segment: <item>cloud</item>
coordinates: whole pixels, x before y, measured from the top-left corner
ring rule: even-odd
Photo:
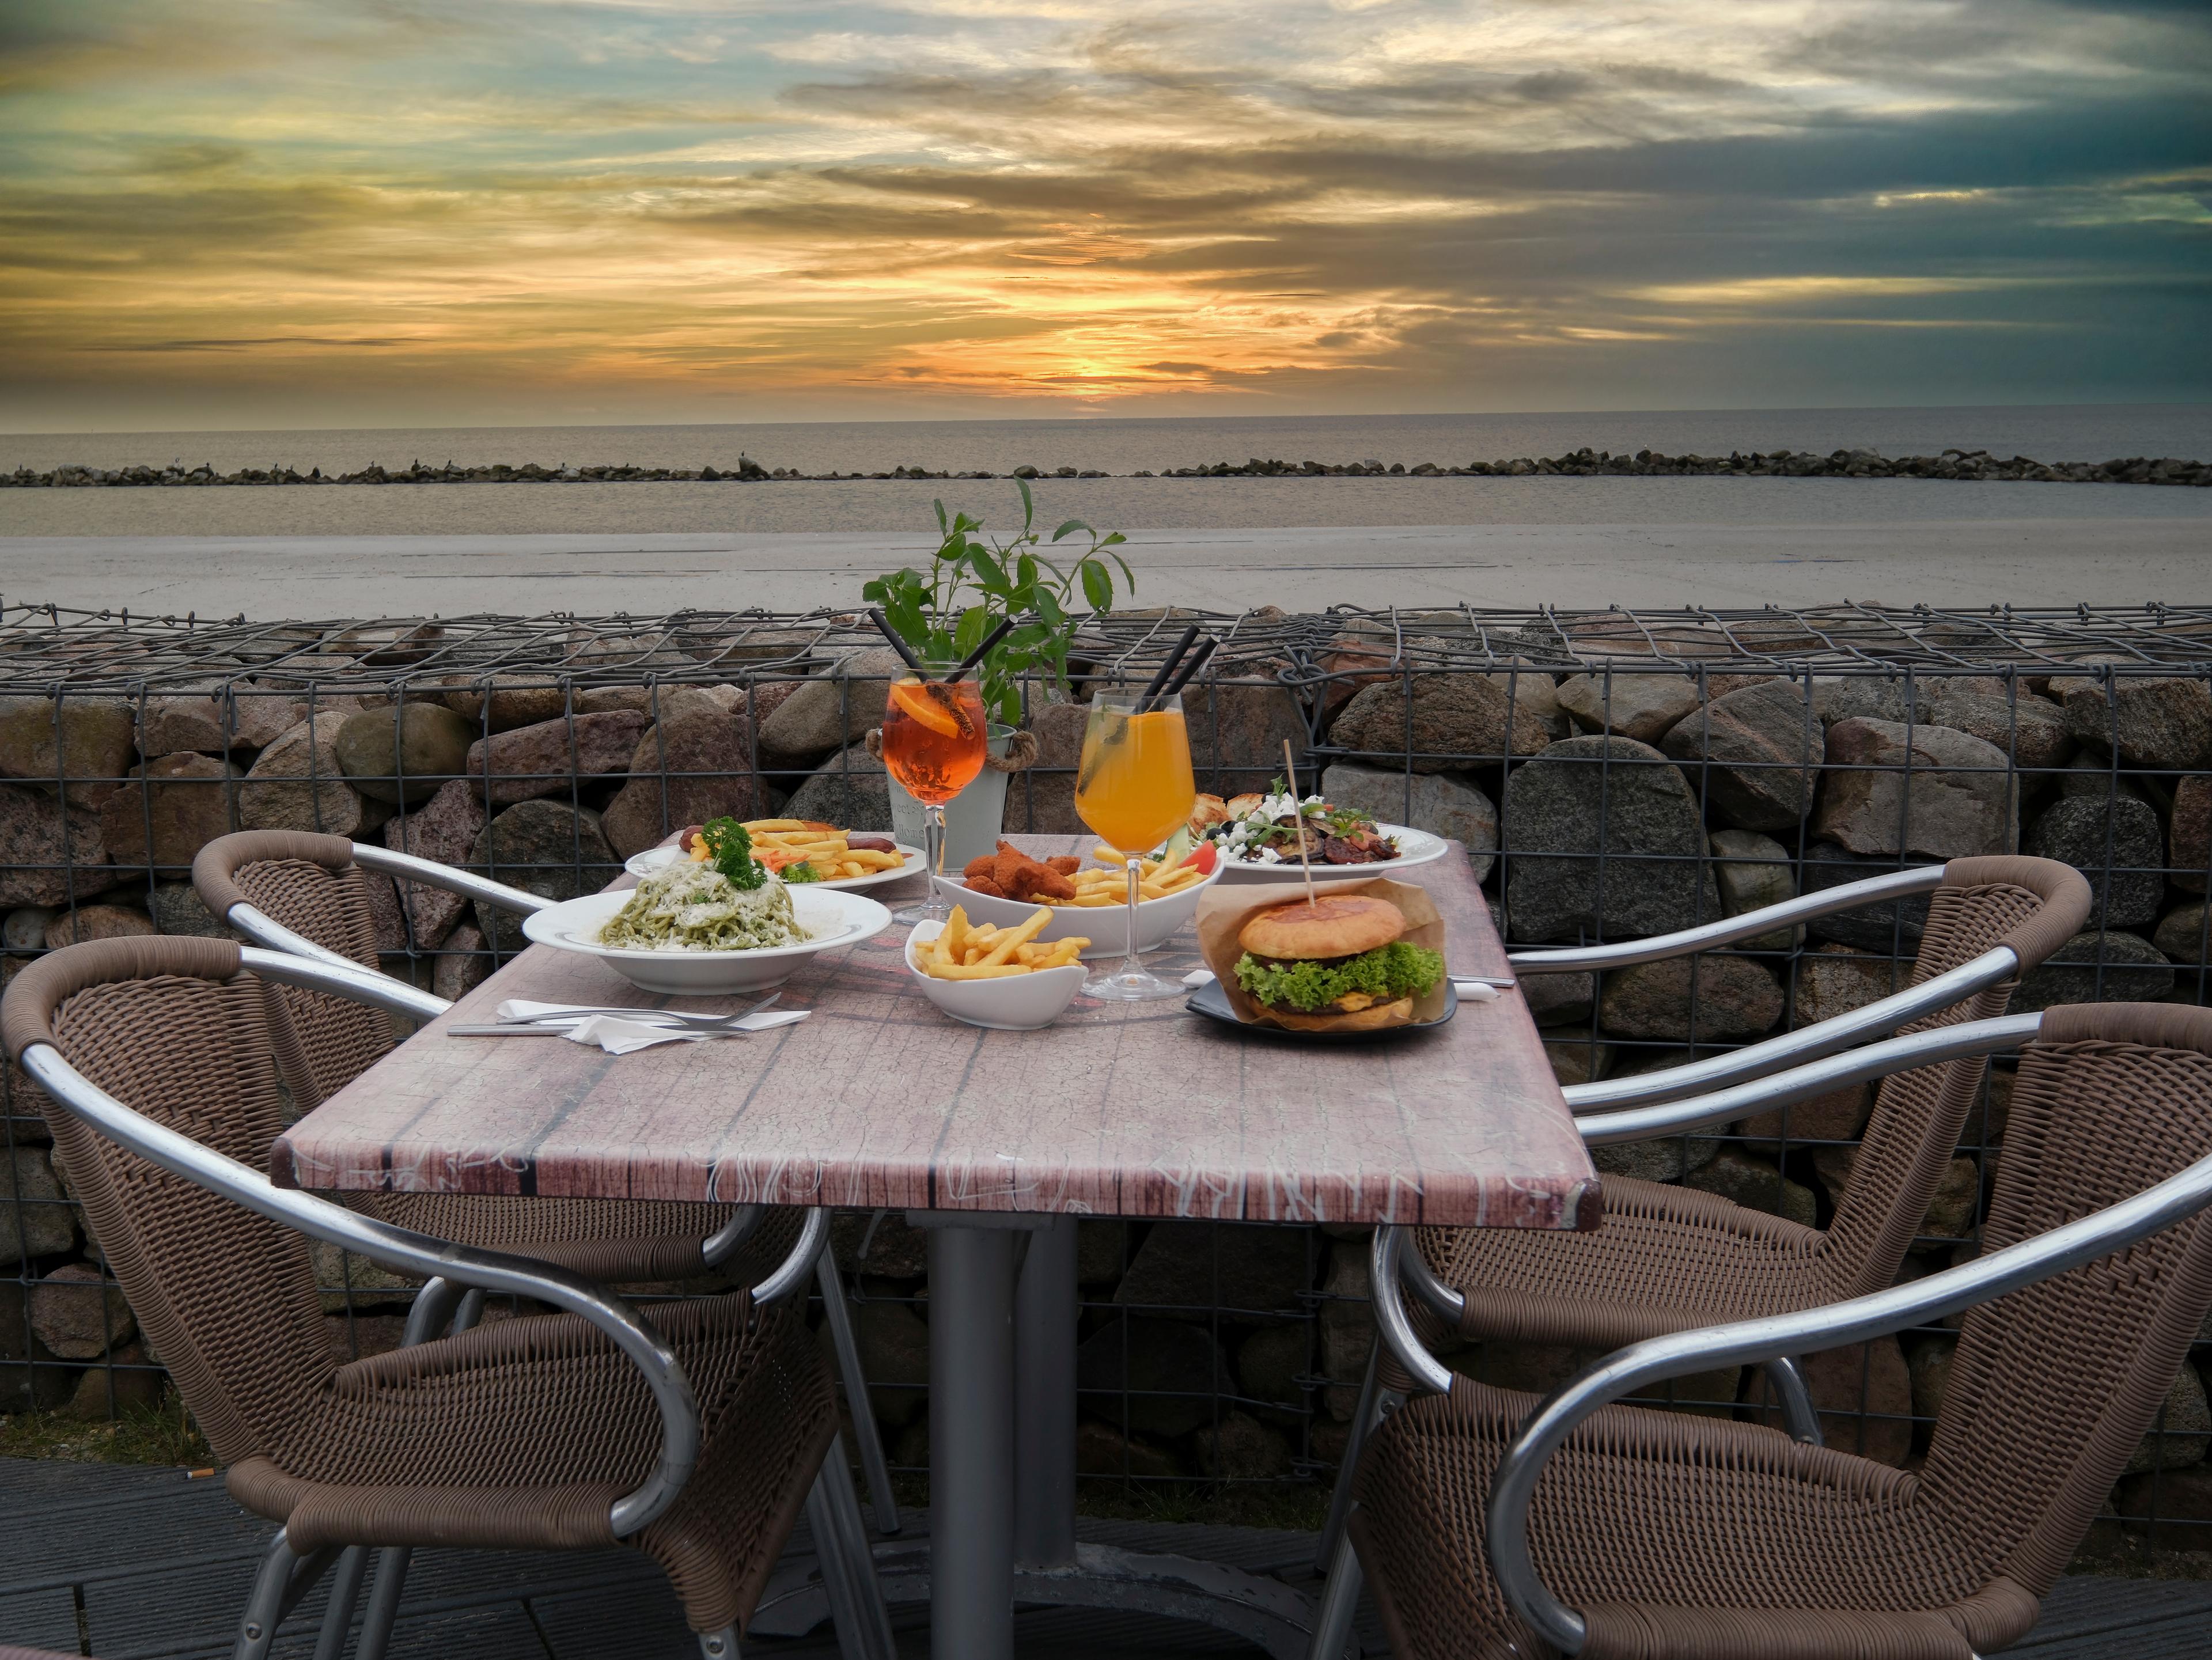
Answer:
[[[750,4],[306,0],[273,14],[239,0],[28,0],[0,16],[0,86],[15,93],[0,141],[0,422],[46,424],[145,398],[406,398],[407,419],[537,418],[571,404],[657,418],[836,410],[1038,405],[1531,407],[1571,394],[1589,404],[1799,399],[1873,386],[1877,398],[2203,395],[2212,296],[2212,25],[2200,8],[2032,0],[1760,0],[1598,12],[1528,0],[1349,8],[1307,0],[1219,0],[1214,7],[973,0]]]

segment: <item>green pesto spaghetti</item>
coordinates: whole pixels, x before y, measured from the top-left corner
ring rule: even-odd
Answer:
[[[796,923],[790,896],[782,881],[770,878],[756,888],[740,889],[714,866],[686,860],[643,879],[622,911],[602,926],[597,942],[608,948],[645,951],[725,952],[764,949],[804,943],[812,936]]]

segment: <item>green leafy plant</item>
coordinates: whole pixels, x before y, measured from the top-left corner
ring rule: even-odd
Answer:
[[[1034,500],[1026,480],[1017,480],[1024,511],[1022,532],[1004,543],[982,535],[982,522],[963,513],[949,518],[941,499],[933,503],[942,538],[926,572],[906,568],[869,581],[862,589],[864,599],[879,606],[897,635],[927,661],[950,663],[967,655],[1005,618],[1017,623],[979,666],[984,704],[994,719],[1012,726],[1022,716],[1020,680],[1025,673],[1044,673],[1064,691],[1079,605],[1101,615],[1110,611],[1115,597],[1114,569],[1118,566],[1126,592],[1134,591],[1133,574],[1123,556],[1108,551],[1126,542],[1118,531],[1103,536],[1082,520],[1067,520],[1048,539],[1054,547],[1078,533],[1089,538],[1089,547],[1058,560],[1039,551],[1048,541],[1035,526]]]
[[[741,821],[725,817],[708,820],[699,832],[708,850],[709,861],[738,889],[748,891],[762,887],[769,873],[751,855],[751,836]]]

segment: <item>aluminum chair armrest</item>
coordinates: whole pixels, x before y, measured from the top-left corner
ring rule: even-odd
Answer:
[[[2212,1155],[2131,1198],[2004,1250],[1927,1278],[1838,1304],[1649,1339],[1606,1357],[1551,1394],[1522,1427],[1496,1467],[1487,1511],[1486,1541],[1493,1572],[1513,1610],[1543,1638],[1570,1655],[1581,1651],[1587,1633],[1583,1618],[1553,1597],[1537,1576],[1528,1553],[1528,1509],[1545,1464],[1577,1427],[1602,1407],[1662,1380],[1723,1366],[1747,1365],[1860,1343],[1980,1304],[2115,1252],[2193,1216],[2212,1201]]]
[[[1813,893],[1677,933],[1596,946],[1533,950],[1509,953],[1508,960],[1517,974],[1535,974],[1613,969],[1657,961],[1736,943],[1788,926],[1869,904],[1935,891],[1944,881],[1946,866],[1933,865],[1895,872]]]
[[[550,909],[559,902],[447,865],[378,846],[357,842],[352,844],[354,862],[362,867],[380,871],[399,879],[456,892],[511,912],[525,915]]]
[[[77,1072],[52,1043],[33,1042],[22,1051],[20,1066],[55,1101],[106,1137],[172,1174],[316,1239],[417,1274],[497,1293],[527,1297],[580,1316],[606,1335],[641,1371],[653,1394],[663,1424],[659,1464],[639,1487],[614,1502],[611,1519],[615,1535],[627,1538],[661,1515],[679,1494],[696,1461],[701,1423],[694,1393],[677,1355],[659,1333],[623,1300],[574,1274],[524,1258],[446,1242],[380,1222],[303,1192],[279,1189],[262,1174],[134,1111]],[[805,1252],[811,1234],[816,1255],[828,1234],[827,1211],[817,1211],[794,1257]],[[775,1279],[792,1277],[788,1262]]]
[[[2040,1029],[2041,1013],[2027,1013],[1956,1024],[1892,1038],[1698,1096],[1577,1118],[1577,1126],[1586,1145],[1614,1145],[1680,1133],[1755,1115],[1899,1072],[1968,1056],[2002,1052],[2034,1039]]]
[[[1948,1008],[2018,972],[2020,958],[2009,946],[1999,946],[1948,971],[1844,1014],[1740,1049],[1687,1064],[1626,1078],[1566,1086],[1564,1092],[1571,1110],[1578,1114],[1603,1108],[1657,1104],[1690,1097],[1722,1085],[1759,1078],[1838,1052]]]
[[[449,1011],[453,1004],[395,978],[319,949],[309,954],[247,946],[240,951],[242,965],[261,978],[317,991],[418,1020],[431,1020]]]

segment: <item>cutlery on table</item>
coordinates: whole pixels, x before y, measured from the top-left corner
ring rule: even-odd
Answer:
[[[702,1035],[749,1036],[742,1023],[767,1010],[781,998],[780,989],[743,1011],[725,1014],[694,1012],[659,1008],[583,1006],[532,1006],[532,1012],[505,1018],[495,1024],[461,1025],[448,1028],[448,1035],[564,1035],[568,1028],[588,1019],[603,1017],[677,1029]]]

